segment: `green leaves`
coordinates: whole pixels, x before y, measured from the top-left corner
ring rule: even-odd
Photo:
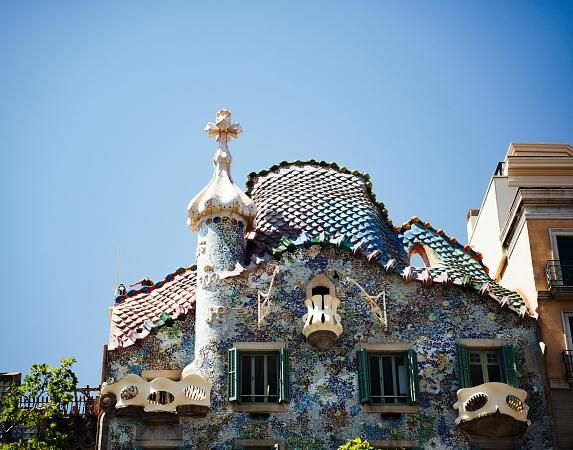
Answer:
[[[51,449],[62,448],[62,444],[66,438],[57,425],[58,420],[66,414],[66,405],[73,400],[76,387],[78,380],[71,367],[75,361],[73,357],[61,359],[61,366],[53,368],[47,364],[34,364],[20,386],[13,385],[0,400],[0,429],[5,430],[0,441],[13,443],[9,448],[42,448]],[[25,441],[20,437],[22,430],[31,430],[35,433],[32,438]],[[38,398],[46,400],[39,403]],[[14,432],[20,429],[20,433]]]
[[[356,438],[348,441],[337,449],[340,450],[374,450],[374,447],[370,445],[367,441],[363,440],[359,437]]]

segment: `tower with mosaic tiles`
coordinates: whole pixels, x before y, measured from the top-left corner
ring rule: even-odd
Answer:
[[[188,214],[187,225],[190,230],[198,232],[198,242],[196,252],[197,272],[195,337],[195,360],[183,370],[183,375],[196,371],[213,381],[221,373],[226,372],[220,366],[221,358],[216,357],[216,344],[220,340],[219,329],[226,326],[220,316],[229,309],[227,293],[220,286],[221,277],[244,264],[246,245],[246,233],[251,226],[256,213],[256,205],[233,181],[231,174],[232,157],[228,145],[232,138],[238,138],[242,130],[240,124],[231,122],[231,112],[222,108],[217,113],[215,122],[209,122],[205,128],[209,137],[214,137],[218,145],[213,160],[214,170],[213,177],[205,188],[190,201],[187,210]]]

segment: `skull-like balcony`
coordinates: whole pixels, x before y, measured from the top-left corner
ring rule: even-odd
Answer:
[[[522,435],[531,423],[527,418],[529,408],[525,403],[527,393],[523,390],[516,388],[504,383],[492,382],[469,388],[464,388],[457,391],[457,401],[453,406],[458,412],[458,417],[455,421],[460,428],[469,433],[474,441],[484,439],[514,438]]]
[[[196,374],[191,374],[178,381],[163,377],[159,377],[148,381],[135,374],[130,374],[119,381],[110,385],[104,384],[102,388],[102,394],[113,394],[116,400],[115,409],[119,410],[131,407],[142,408],[144,412],[155,412],[178,413],[184,415],[206,415],[210,407],[210,395],[212,383]]]
[[[303,318],[304,324],[303,333],[310,344],[314,346],[320,351],[325,351],[332,347],[337,341],[343,330],[340,317],[336,311],[340,303],[339,299],[330,295],[312,295],[312,297],[306,299],[305,304],[307,307],[307,313]]]

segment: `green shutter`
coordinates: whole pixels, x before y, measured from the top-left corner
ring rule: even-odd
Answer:
[[[503,361],[503,369],[504,381],[505,383],[517,388],[518,386],[518,381],[516,365],[515,358],[515,351],[513,346],[505,345],[500,348],[501,358]]]
[[[358,376],[359,398],[360,403],[369,403],[371,400],[370,385],[368,363],[368,352],[364,349],[359,349],[357,353],[358,365]]]
[[[416,350],[410,348],[407,353],[408,365],[409,387],[410,403],[419,403],[419,379]]]
[[[240,351],[236,348],[232,348],[228,350],[228,401],[239,401],[240,371]]]
[[[469,364],[469,351],[467,346],[461,344],[457,344],[456,346],[457,364],[459,381],[462,388],[467,388],[472,386],[471,381],[470,371]]]
[[[290,367],[289,352],[287,348],[281,348],[279,351],[279,403],[284,402],[290,402]]]

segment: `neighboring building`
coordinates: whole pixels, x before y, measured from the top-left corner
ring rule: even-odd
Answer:
[[[539,316],[540,344],[545,356],[545,367],[549,385],[550,407],[557,449],[573,449],[573,201],[573,147],[563,144],[531,144],[515,143],[510,145],[505,161],[499,163],[496,174],[492,177],[481,210],[470,210],[468,214],[468,233],[470,245],[482,252],[485,261],[495,272],[494,279],[503,286],[520,293],[530,310]]]
[[[230,121],[230,113],[222,109],[206,129],[220,144],[214,158],[215,172],[210,182],[188,205],[188,226],[199,233],[195,266],[178,269],[160,281],[142,280],[140,290],[119,291],[111,315],[110,339],[105,351],[98,445],[101,449],[163,448],[222,449],[334,449],[347,440],[360,435],[378,448],[552,448],[551,435],[546,415],[545,391],[536,333],[537,322],[522,296],[491,281],[478,253],[417,218],[394,228],[383,205],[375,201],[368,175],[323,162],[285,162],[249,176],[246,194],[232,182],[228,139],[239,136],[240,126]],[[426,266],[411,267],[410,258],[418,254]]]
[[[21,372],[0,372],[0,399],[4,394],[10,387],[14,385],[19,386],[21,383]]]

